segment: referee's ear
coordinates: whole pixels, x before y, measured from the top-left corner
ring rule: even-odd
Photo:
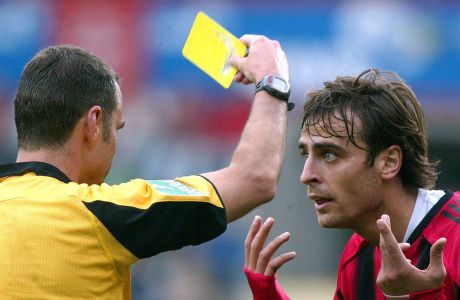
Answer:
[[[86,114],[85,119],[85,135],[86,139],[90,142],[97,140],[99,136],[103,134],[103,112],[101,108],[101,107],[96,105],[96,106],[91,107]]]

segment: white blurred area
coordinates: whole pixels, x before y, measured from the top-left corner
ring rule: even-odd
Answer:
[[[307,90],[320,88],[324,81],[333,79],[338,75],[355,75],[370,67],[395,71],[408,81],[426,109],[432,156],[443,160],[439,188],[459,189],[459,163],[452,158],[460,151],[459,121],[460,103],[460,4],[455,1],[441,1],[434,4],[424,1],[266,1],[263,9],[258,1],[102,1],[69,0],[29,1],[0,1],[0,152],[0,163],[15,161],[16,146],[12,102],[15,87],[23,66],[36,52],[50,44],[71,43],[89,49],[109,62],[121,76],[126,125],[119,133],[117,154],[108,181],[116,183],[136,178],[165,179],[219,169],[228,163],[249,111],[254,87],[234,84],[226,91],[183,58],[181,50],[196,13],[201,9],[237,36],[247,33],[263,34],[280,41],[290,61],[291,71],[292,99],[297,105],[296,110],[289,113],[288,146],[285,163],[276,199],[230,225],[222,236],[206,244],[161,254],[136,264],[133,269],[133,300],[154,299],[225,300],[252,299],[242,270],[244,259],[244,240],[250,223],[255,215],[275,217],[274,236],[285,231],[291,232],[291,240],[283,250],[297,252],[297,258],[280,270],[279,279],[293,299],[332,299],[335,287],[336,269],[341,251],[351,232],[341,230],[323,229],[317,224],[315,212],[299,179],[303,164],[297,146],[303,104]]]

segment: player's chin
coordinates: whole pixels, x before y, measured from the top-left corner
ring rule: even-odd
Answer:
[[[317,219],[320,226],[326,228],[335,228],[340,227],[339,224],[335,218],[329,214],[322,213],[318,213],[317,211]]]

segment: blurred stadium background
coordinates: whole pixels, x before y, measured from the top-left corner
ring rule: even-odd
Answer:
[[[139,263],[133,269],[133,299],[205,299],[251,299],[242,270],[244,255],[243,244],[247,229],[255,214],[275,217],[276,223],[273,235],[289,230],[293,236],[285,251],[297,251],[298,257],[284,268],[279,277],[293,299],[332,299],[335,282],[335,272],[341,250],[350,232],[320,228],[305,189],[298,181],[303,161],[296,151],[301,113],[306,91],[321,87],[322,83],[339,75],[354,75],[370,67],[396,71],[412,86],[425,108],[429,131],[431,158],[442,160],[439,188],[460,189],[459,153],[460,148],[460,3],[456,1],[254,1],[250,0],[204,1],[97,1],[73,0],[21,1],[0,1],[0,163],[15,161],[16,146],[12,99],[23,66],[37,51],[51,44],[70,43],[89,49],[109,62],[122,77],[126,126],[119,134],[119,148],[108,182],[116,183],[138,177],[150,179],[165,179],[217,169],[226,165],[236,144],[249,110],[254,87],[233,85],[226,91],[182,57],[181,51],[196,13],[202,10],[237,36],[247,33],[264,34],[281,42],[287,54],[291,67],[292,99],[299,107],[289,114],[288,150],[278,195],[273,202],[230,225],[226,233],[210,243],[162,254]]]

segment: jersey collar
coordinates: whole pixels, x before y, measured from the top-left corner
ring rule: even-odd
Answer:
[[[407,240],[408,243],[412,244],[418,237],[422,232],[430,223],[439,212],[449,199],[453,196],[453,192],[449,190],[444,191],[446,192],[430,210],[414,230]]]
[[[41,176],[47,176],[52,177],[61,181],[65,183],[69,183],[71,181],[64,173],[54,166],[50,164],[42,162],[32,161],[33,162],[28,162],[12,163],[8,164],[0,165],[0,177],[12,176],[16,176],[25,174],[29,172],[33,172]]]

